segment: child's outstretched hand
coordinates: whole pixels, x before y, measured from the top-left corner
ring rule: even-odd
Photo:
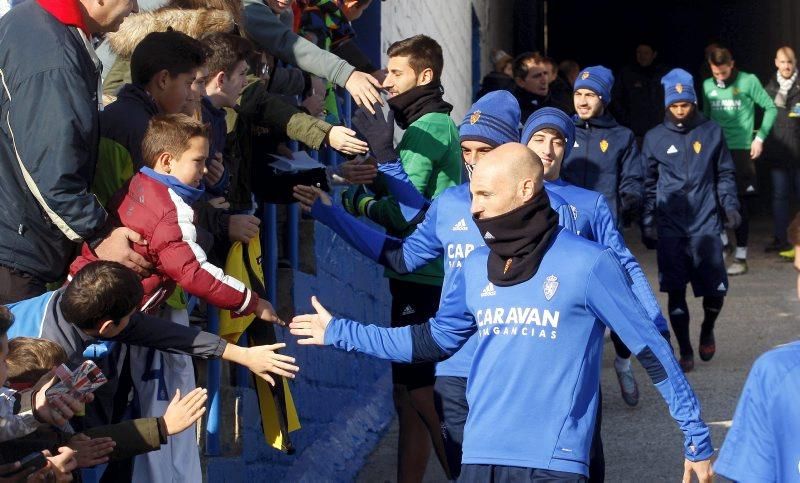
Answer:
[[[163,418],[168,435],[174,435],[182,432],[194,424],[206,411],[207,391],[205,388],[196,388],[182,397],[179,388],[176,392],[174,397],[167,408]]]

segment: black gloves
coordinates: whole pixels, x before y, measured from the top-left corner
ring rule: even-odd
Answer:
[[[646,248],[651,250],[656,249],[657,245],[657,239],[658,237],[656,228],[653,226],[646,226],[642,228],[642,241]]]
[[[619,213],[624,226],[629,226],[633,223],[638,222],[638,219],[641,213],[641,198],[633,194],[624,192],[620,194],[620,204]]]
[[[398,154],[394,147],[393,141],[394,131],[394,117],[391,109],[388,115],[385,119],[380,105],[376,103],[373,107],[375,114],[371,114],[362,107],[353,115],[352,120],[353,125],[365,139],[368,144],[371,151],[374,155],[379,163],[385,163],[394,161],[398,158]]]
[[[742,221],[741,216],[737,210],[725,210],[725,216],[726,220],[724,224],[726,229],[734,229],[738,228]]]

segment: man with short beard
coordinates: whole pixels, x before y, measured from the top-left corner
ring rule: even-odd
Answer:
[[[740,71],[736,67],[730,51],[723,47],[714,47],[708,52],[707,60],[713,76],[703,82],[704,98],[704,113],[721,127],[736,170],[736,184],[738,191],[741,222],[735,232],[736,244],[735,259],[728,269],[728,275],[735,276],[747,273],[748,267],[746,262],[749,233],[749,214],[753,200],[758,191],[756,170],[754,161],[761,156],[764,141],[769,134],[777,114],[775,105],[755,75]],[[763,120],[755,136],[753,136],[756,104],[764,110]],[[724,242],[727,246],[727,235]]]
[[[722,244],[719,234],[726,218],[725,228],[735,228],[741,220],[736,192],[735,169],[720,127],[698,111],[692,76],[682,69],[675,69],[662,78],[667,110],[665,122],[647,132],[643,145],[643,155],[646,163],[644,211],[642,221],[644,235],[649,248],[656,246],[661,291],[668,293],[668,311],[680,352],[680,364],[685,373],[694,368],[694,354],[689,335],[689,312],[686,300],[686,284],[691,282],[695,297],[703,297],[704,319],[701,328],[699,354],[702,361],[709,361],[715,353],[714,325],[723,304],[728,284],[722,253]]]

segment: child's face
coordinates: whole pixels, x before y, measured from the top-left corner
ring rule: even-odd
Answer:
[[[7,378],[7,373],[8,369],[7,364],[7,358],[9,350],[8,347],[8,339],[7,335],[3,335],[0,339],[0,386],[5,385]]]
[[[164,89],[158,100],[159,107],[163,114],[176,114],[184,112],[186,108],[199,100],[192,87],[196,77],[196,70],[191,72],[179,74],[174,77],[167,75]]]
[[[176,178],[182,183],[197,188],[200,184],[201,180],[207,171],[205,162],[208,157],[209,143],[205,137],[194,137],[189,140],[188,148],[177,159],[173,158],[170,167],[169,174]]]
[[[225,77],[225,81],[221,88],[223,95],[224,93],[225,107],[234,107],[237,101],[245,87],[247,82],[248,64],[243,60],[236,64],[229,74]]]

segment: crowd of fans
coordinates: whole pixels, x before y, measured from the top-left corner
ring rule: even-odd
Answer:
[[[753,161],[763,154],[772,160],[775,238],[770,251],[788,251],[789,193],[800,188],[796,167],[800,97],[793,49],[783,46],[776,55],[777,73],[764,89],[756,77],[737,70],[730,50],[714,45],[706,52],[711,75],[699,86],[708,120],[699,113],[693,77],[683,70],[663,68],[652,45],[638,45],[635,63],[614,74],[602,65],[582,68],[570,59],[559,62],[537,53],[493,53],[494,70],[484,78],[476,103],[459,126],[450,117],[452,106],[442,98],[443,53],[437,41],[421,34],[390,45],[386,69],[374,65],[355,43],[352,24],[372,0],[173,0],[158,9],[139,12],[136,0],[29,0],[0,6],[0,72],[3,126],[0,132],[0,304],[0,473],[1,481],[70,481],[79,469],[104,465],[103,481],[202,481],[195,426],[205,412],[206,390],[197,387],[192,359],[220,358],[242,365],[272,385],[300,370],[281,344],[239,346],[190,322],[190,297],[260,324],[286,325],[262,291],[222,270],[231,247],[259,241],[261,204],[299,202],[309,214],[330,226],[363,253],[386,266],[392,298],[392,325],[413,333],[413,357],[364,349],[365,339],[329,339],[323,334],[331,316],[315,301],[319,316],[292,323],[295,334],[393,359],[393,395],[400,422],[398,481],[421,481],[432,450],[449,477],[458,477],[464,441],[464,481],[519,477],[516,470],[479,468],[466,443],[467,379],[477,337],[448,348],[422,327],[448,305],[452,279],[478,245],[468,238],[447,244],[440,230],[465,236],[476,219],[487,245],[506,259],[504,268],[489,259],[489,282],[481,297],[527,282],[525,274],[547,260],[535,244],[555,236],[557,226],[610,248],[631,282],[626,301],[640,306],[641,320],[608,320],[616,353],[615,366],[624,402],[635,406],[640,398],[629,360],[635,354],[655,377],[669,377],[684,389],[672,398],[693,404],[694,394],[668,353],[669,329],[643,273],[618,231],[624,225],[641,224],[644,242],[658,248],[661,289],[669,294],[668,312],[684,373],[694,369],[686,293],[687,282],[705,299],[699,358],[708,362],[715,354],[714,326],[727,292],[727,276],[747,273],[748,206],[757,191]],[[604,469],[598,419],[589,407],[577,426],[592,454],[562,471],[533,467],[560,479],[571,475],[602,481]],[[503,208],[491,201],[488,168],[475,167],[484,155],[510,174],[529,180],[517,206]],[[687,467],[708,478],[709,431],[692,411],[675,417],[696,432],[687,438]],[[348,160],[326,168],[288,171],[275,162],[295,159],[292,141],[308,152],[330,147]],[[697,155],[697,183],[677,202],[664,179],[679,178],[672,154]],[[535,238],[501,244],[509,226],[490,220],[526,209]],[[91,358],[107,380],[94,391],[80,390],[92,378],[78,370]],[[350,127],[343,125],[342,90],[360,107]],[[728,244],[724,228],[736,230],[735,256],[727,271],[722,258]],[[346,185],[338,212],[325,192],[336,183]],[[353,220],[362,216],[386,229],[378,236]],[[763,122],[754,137],[754,104],[765,109]],[[559,285],[548,277],[543,292],[549,302]],[[80,384],[63,379],[62,363],[80,377]],[[394,124],[406,130],[399,144],[394,145]],[[475,170],[474,187],[461,182]]]

